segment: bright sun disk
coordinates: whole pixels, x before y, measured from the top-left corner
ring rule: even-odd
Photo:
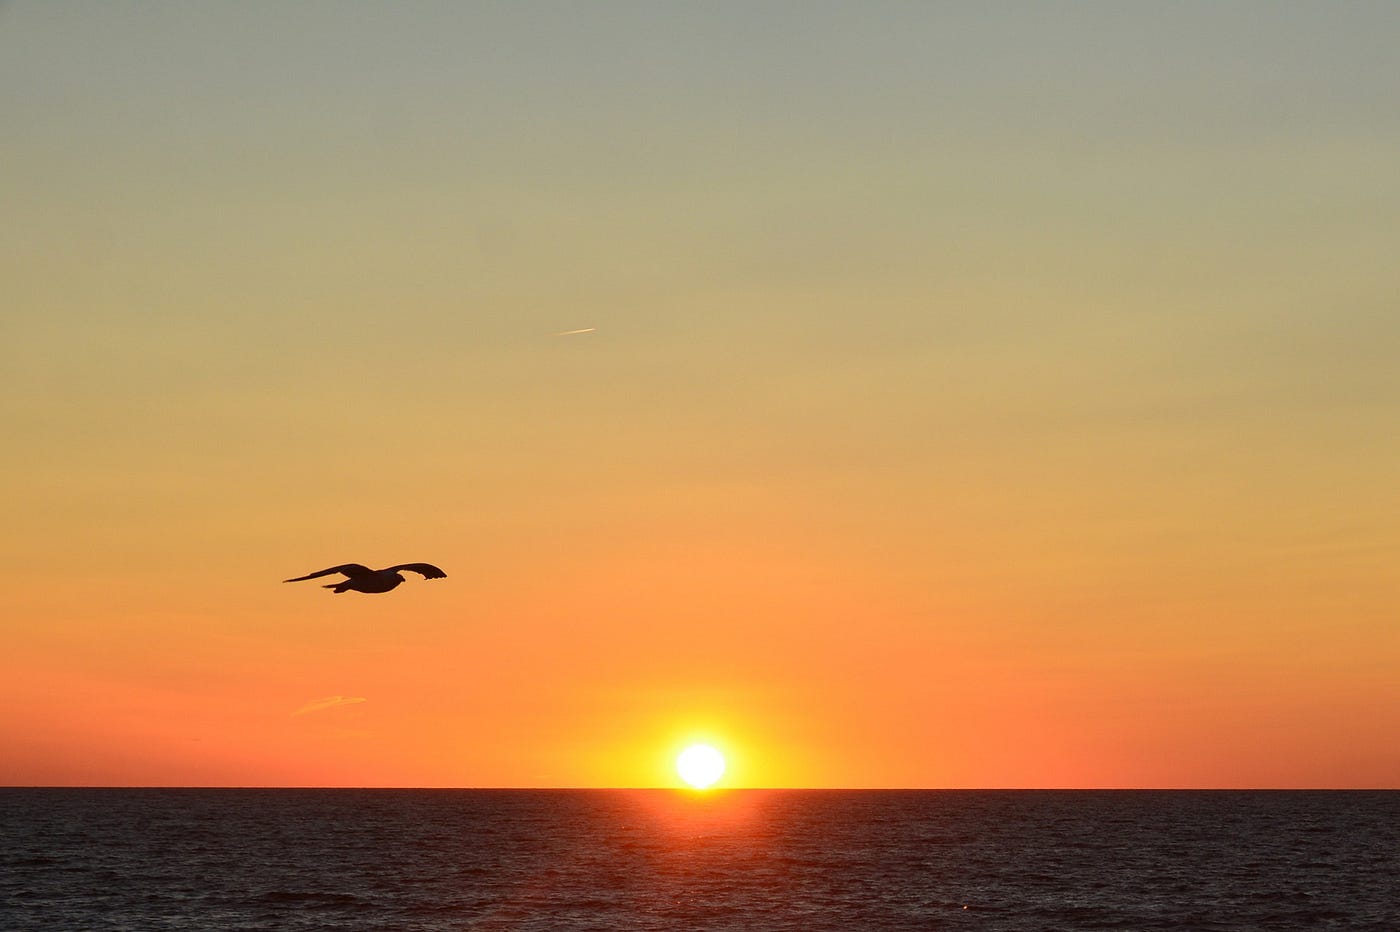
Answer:
[[[676,769],[682,779],[694,789],[705,789],[713,785],[724,773],[726,764],[723,755],[714,747],[704,744],[696,744],[688,747],[679,754],[676,761]]]

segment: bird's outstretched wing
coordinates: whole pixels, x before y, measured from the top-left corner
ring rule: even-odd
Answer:
[[[387,572],[406,570],[418,573],[428,579],[432,579],[445,578],[447,574],[439,568],[433,565],[425,563],[410,563],[408,564],[402,564],[387,568]]]
[[[300,577],[284,580],[284,582],[302,581],[337,573],[353,578],[375,575],[374,571],[362,565],[351,563],[332,567]]]

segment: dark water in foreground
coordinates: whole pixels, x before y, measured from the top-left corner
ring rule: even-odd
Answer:
[[[0,930],[641,930],[1282,930],[1293,929],[1400,930],[1400,792],[733,791],[706,796],[658,791],[0,789]]]

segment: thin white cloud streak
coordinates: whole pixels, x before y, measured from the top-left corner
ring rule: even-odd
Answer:
[[[589,327],[585,328],[557,332],[554,336],[566,336],[583,334],[597,332],[597,327]]]

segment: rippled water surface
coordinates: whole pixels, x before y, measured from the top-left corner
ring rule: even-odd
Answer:
[[[617,930],[1106,929],[1133,930],[1400,930],[1400,792],[733,791],[708,795],[645,791],[0,789],[0,930]]]

